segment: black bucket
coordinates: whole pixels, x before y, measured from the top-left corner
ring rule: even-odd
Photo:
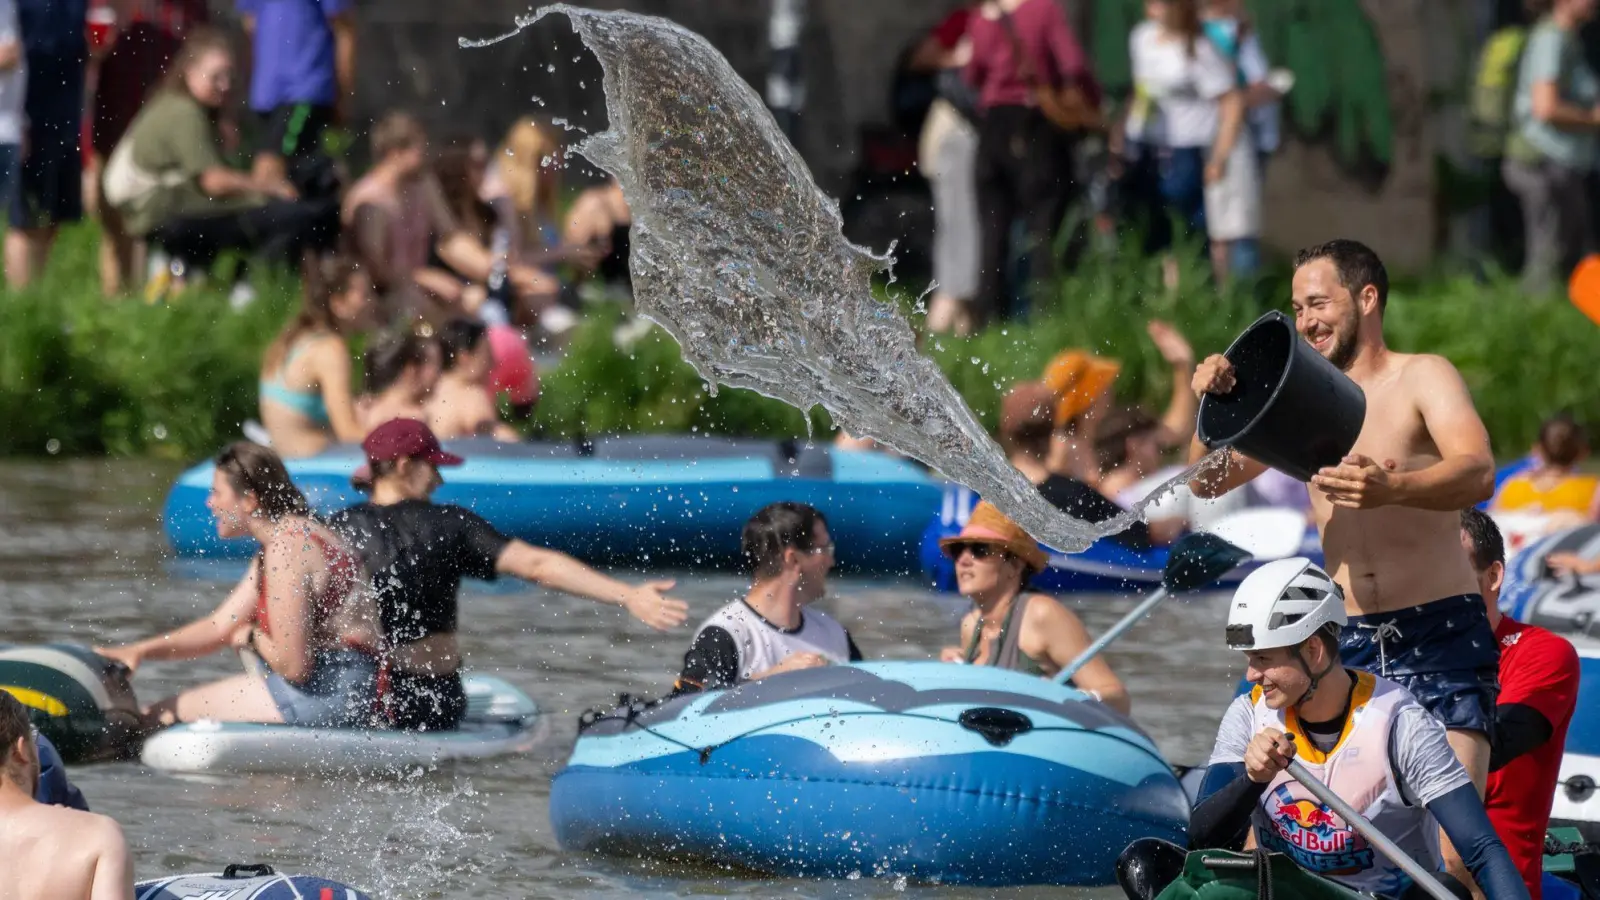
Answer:
[[[1263,315],[1232,343],[1225,354],[1235,369],[1235,387],[1227,394],[1205,394],[1198,413],[1198,438],[1210,449],[1229,445],[1243,454],[1306,482],[1321,468],[1337,464],[1352,449],[1364,423],[1366,404],[1363,390],[1296,333],[1291,318],[1276,310]]]

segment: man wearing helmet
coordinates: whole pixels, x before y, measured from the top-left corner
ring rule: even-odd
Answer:
[[[1300,251],[1291,288],[1295,322],[1299,334],[1364,390],[1366,418],[1350,455],[1313,475],[1310,494],[1329,571],[1342,587],[1350,620],[1341,637],[1341,662],[1397,681],[1444,723],[1451,744],[1482,796],[1487,776],[1497,690],[1498,651],[1471,566],[1459,542],[1457,511],[1488,498],[1493,490],[1493,459],[1487,434],[1462,378],[1449,361],[1435,355],[1395,353],[1386,346],[1382,328],[1389,283],[1382,262],[1370,248],[1351,240],[1336,240]],[[1195,479],[1189,486],[1198,497],[1217,497],[1256,478],[1266,467],[1231,450],[1222,473]],[[1198,367],[1192,385],[1197,394],[1228,394],[1236,376],[1227,358],[1213,354]],[[1458,878],[1465,873],[1447,843],[1446,857]],[[1192,456],[1205,450],[1196,443]]]
[[[1526,886],[1489,820],[1475,787],[1447,741],[1444,727],[1401,686],[1380,676],[1341,665],[1338,640],[1347,620],[1341,587],[1309,560],[1298,558],[1267,563],[1244,580],[1230,603],[1226,637],[1229,647],[1245,652],[1251,692],[1235,699],[1222,720],[1190,823],[1189,844],[1193,849],[1236,846],[1249,835],[1259,847],[1289,856],[1302,869],[1369,895],[1391,898],[1425,897],[1401,868],[1285,771],[1294,758],[1426,869],[1440,869],[1439,828],[1449,837],[1475,880],[1489,900],[1528,898]],[[1146,840],[1130,846],[1118,864],[1119,879],[1135,898],[1173,878],[1182,867],[1182,851]],[[1440,877],[1464,898],[1467,890],[1447,874]]]

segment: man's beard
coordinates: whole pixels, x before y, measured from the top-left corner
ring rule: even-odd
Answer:
[[[1325,357],[1341,371],[1347,371],[1357,355],[1358,347],[1357,334],[1359,325],[1357,320],[1351,320],[1347,329],[1342,327],[1334,333],[1332,346]]]

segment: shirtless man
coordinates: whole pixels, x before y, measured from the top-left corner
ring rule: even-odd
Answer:
[[[40,761],[31,723],[25,707],[8,692],[0,691],[0,816],[0,895],[10,900],[132,900],[134,893],[131,863],[123,833],[116,822],[104,816],[37,802],[34,797],[40,777]]]
[[[1327,567],[1342,588],[1350,620],[1340,639],[1343,664],[1375,673],[1402,684],[1446,726],[1451,745],[1482,796],[1486,785],[1497,687],[1498,650],[1471,564],[1460,544],[1459,510],[1488,498],[1493,492],[1493,460],[1488,436],[1460,374],[1441,356],[1395,353],[1386,346],[1382,330],[1388,283],[1385,269],[1374,251],[1355,241],[1336,240],[1300,251],[1291,286],[1297,332],[1364,389],[1367,405],[1364,426],[1350,454],[1337,465],[1321,469],[1310,482],[1313,511],[1320,533]],[[1246,484],[1267,468],[1231,449],[1227,465],[1217,473],[1190,483],[1195,495],[1209,499]],[[1192,385],[1197,394],[1229,392],[1235,376],[1227,358],[1214,354],[1197,368]],[[1446,842],[1445,858],[1453,874],[1466,881],[1460,858]],[[1206,448],[1194,441],[1190,457],[1198,458]]]
[[[472,319],[456,319],[444,325],[438,334],[444,368],[427,404],[429,427],[441,441],[473,437],[492,437],[498,441],[515,442],[522,438],[515,429],[500,420],[488,386],[495,361],[485,325]]]

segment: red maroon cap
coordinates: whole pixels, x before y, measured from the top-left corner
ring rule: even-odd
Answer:
[[[415,419],[399,418],[387,421],[368,434],[362,445],[369,463],[410,458],[422,459],[437,466],[459,466],[465,461],[462,457],[444,451],[437,438],[425,423]]]

